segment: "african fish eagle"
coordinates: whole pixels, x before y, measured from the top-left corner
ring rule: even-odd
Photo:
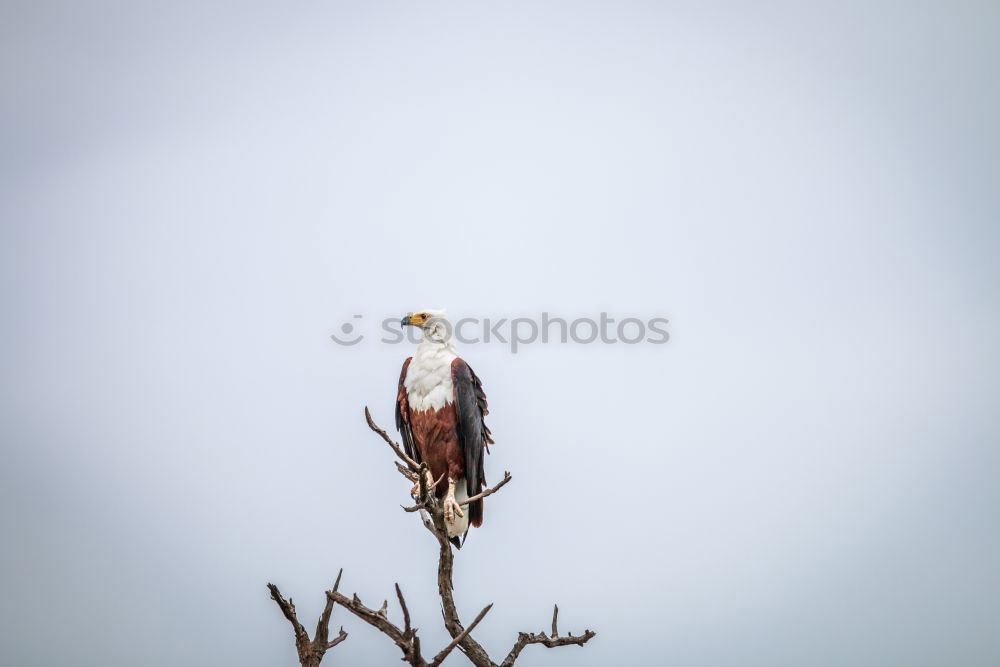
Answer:
[[[447,486],[440,482],[434,490],[438,498],[442,498],[446,528],[453,544],[460,548],[470,524],[479,528],[483,521],[483,499],[478,500],[463,508],[460,503],[481,492],[485,484],[484,455],[493,440],[483,418],[488,413],[486,396],[479,379],[466,362],[458,356],[450,338],[451,329],[442,311],[426,310],[407,314],[401,321],[401,326],[415,326],[423,330],[415,355],[404,360],[399,380],[396,404],[396,426],[401,435],[406,453],[417,462],[427,463],[429,483],[447,478]]]

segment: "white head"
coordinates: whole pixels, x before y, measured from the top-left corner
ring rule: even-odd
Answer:
[[[408,313],[401,321],[401,326],[416,326],[423,330],[423,339],[438,343],[447,343],[451,335],[451,326],[445,316],[445,310],[424,309],[419,311]]]

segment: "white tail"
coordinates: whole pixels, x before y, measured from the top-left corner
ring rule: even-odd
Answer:
[[[468,529],[469,523],[469,506],[465,506],[461,508],[465,516],[460,517],[456,514],[454,522],[446,524],[449,537],[460,537],[465,534]],[[456,501],[460,504],[468,499],[466,478],[460,478],[456,483],[456,488],[455,495]]]

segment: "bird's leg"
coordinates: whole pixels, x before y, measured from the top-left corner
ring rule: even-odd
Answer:
[[[433,486],[434,482],[433,477],[429,469],[425,469],[424,473],[426,482],[426,487],[429,493],[433,493]],[[418,480],[411,490],[411,495],[415,500],[420,500],[420,485]]]
[[[455,522],[455,516],[464,517],[464,513],[455,498],[456,480],[449,476],[447,493],[443,505],[445,522],[450,524]]]

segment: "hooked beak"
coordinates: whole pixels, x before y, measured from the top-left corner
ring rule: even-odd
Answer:
[[[410,314],[408,314],[401,319],[400,324],[401,328],[402,328],[406,326],[411,325],[410,316]]]

